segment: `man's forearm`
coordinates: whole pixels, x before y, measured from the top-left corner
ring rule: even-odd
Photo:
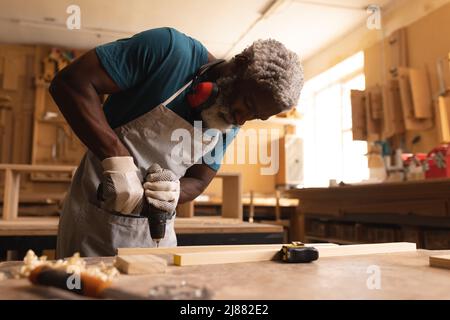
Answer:
[[[129,152],[124,146],[109,125],[103,112],[98,94],[93,86],[88,84],[81,85],[75,81],[71,81],[70,77],[66,78],[62,75],[55,78],[50,87],[50,92],[63,115],[75,133],[86,146],[101,160],[108,157],[119,156],[129,156]]]
[[[180,196],[178,202],[179,203],[183,203],[188,202],[193,200],[201,194],[207,186],[203,180],[198,179],[190,177],[182,177],[180,180]]]

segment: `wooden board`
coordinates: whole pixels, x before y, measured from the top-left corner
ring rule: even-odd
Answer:
[[[433,126],[433,122],[431,118],[424,118],[420,119],[415,116],[416,111],[415,102],[413,98],[412,86],[410,78],[410,69],[406,68],[399,68],[398,70],[399,78],[398,76],[400,95],[400,99],[405,125],[406,130],[417,131],[430,130]],[[416,100],[421,104],[422,94],[417,94],[417,82],[416,84]],[[423,112],[419,110],[419,114],[423,114]],[[419,109],[423,109],[423,106],[417,108]]]
[[[157,285],[166,284],[179,284],[182,279],[188,284],[194,284],[198,287],[206,286],[213,294],[213,299],[222,300],[246,300],[287,299],[291,300],[312,299],[404,299],[408,300],[425,299],[450,299],[450,293],[448,289],[449,275],[447,271],[435,268],[430,268],[428,264],[429,256],[440,254],[450,254],[450,250],[439,252],[419,250],[412,252],[356,256],[351,258],[345,257],[333,257],[322,259],[310,264],[300,264],[276,263],[269,261],[250,263],[222,264],[185,267],[168,266],[168,272],[158,275],[148,275],[136,276],[122,275],[114,281],[113,287],[144,297],[148,297],[148,292]],[[45,299],[66,298],[57,295],[61,290],[55,292],[43,287],[37,287],[30,291],[28,279],[12,279],[0,282],[0,299]],[[378,266],[381,273],[381,290],[370,290],[367,285],[368,278],[373,278],[374,270],[369,266]],[[0,262],[0,272],[7,272],[13,268],[20,268],[23,262]],[[87,264],[102,262],[108,265],[113,259],[109,257],[99,258],[85,258]],[[81,298],[74,294],[73,298]]]
[[[395,135],[404,133],[405,127],[403,112],[401,105],[401,96],[400,91],[399,84],[397,80],[389,80],[386,85],[382,86],[383,114],[383,138],[389,138]]]
[[[242,177],[240,173],[231,173],[227,174],[219,174],[215,176],[222,179],[222,216],[225,218],[234,218],[243,219],[242,194]]]
[[[409,73],[411,84],[412,98],[413,96],[414,112],[415,118],[420,119],[427,119],[432,117],[432,99],[427,74],[424,69],[410,69]]]
[[[127,255],[159,254],[168,254],[191,253],[201,252],[220,251],[231,251],[229,250],[238,251],[261,250],[280,250],[283,244],[255,244],[253,245],[236,245],[194,246],[185,246],[166,248],[118,248],[117,254],[122,256]],[[310,246],[331,247],[337,246],[336,244],[330,243],[318,243],[316,244],[305,244]]]
[[[17,57],[5,57],[4,61],[3,84],[3,89],[6,90],[17,90],[18,88],[18,83],[19,73],[18,66],[20,62]]]
[[[275,260],[280,258],[279,253],[279,249],[268,249],[240,250],[216,251],[185,253],[174,254],[174,264],[180,266],[213,264],[236,263]],[[416,251],[416,243],[397,242],[399,243],[387,243],[371,244],[349,245],[325,247],[310,244],[315,247],[319,250],[319,259],[325,257],[348,256],[375,254],[381,254],[399,252],[407,252]]]
[[[450,97],[438,96],[438,107],[436,120],[439,131],[439,138],[441,143],[446,143],[450,142]]]
[[[174,254],[173,259],[174,264],[178,266],[205,265],[212,264],[240,263],[249,262],[254,262],[274,260],[280,260],[280,248],[276,249],[261,249],[245,250],[223,251],[202,252]]]
[[[366,127],[367,131],[368,139],[378,139],[381,131],[381,121],[379,120],[375,120],[371,117],[372,103],[372,99],[370,91],[366,91],[365,100],[365,107]]]
[[[182,204],[178,204],[176,208],[176,213],[177,217],[192,218],[194,215],[194,201],[190,201]]]
[[[274,225],[256,223],[240,222],[234,222],[233,219],[223,219],[224,221],[217,220],[222,218],[209,219],[205,217],[196,217],[192,218],[176,218],[175,223],[175,232],[178,234],[224,234],[257,233],[283,233],[283,227]],[[44,235],[57,235],[58,218],[51,218],[47,217],[37,218],[24,218],[20,217],[10,221],[0,220],[0,236],[21,236]]]
[[[352,119],[352,124],[353,140],[367,140],[367,131],[366,119],[365,96],[365,91],[351,90]]]
[[[448,255],[430,256],[429,258],[429,262],[430,266],[435,267],[450,269],[450,254]]]
[[[166,260],[160,257],[153,255],[129,255],[125,256],[117,256],[114,265],[122,272],[126,274],[141,274],[164,273],[166,270],[167,264]]]
[[[393,32],[388,38],[389,44],[388,59],[390,63],[390,70],[394,70],[398,68],[398,67],[407,66],[408,64],[407,32],[406,28],[402,28]]]

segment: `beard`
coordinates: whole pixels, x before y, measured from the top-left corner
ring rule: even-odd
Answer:
[[[224,133],[231,128],[236,126],[233,116],[231,114],[231,102],[230,104],[234,83],[235,85],[236,76],[231,76],[217,79],[217,84],[219,88],[219,93],[214,104],[202,111],[201,112],[201,118],[205,123],[208,128],[216,129]]]

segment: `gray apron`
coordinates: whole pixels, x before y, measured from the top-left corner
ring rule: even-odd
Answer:
[[[56,253],[58,258],[68,257],[78,252],[83,256],[111,256],[116,254],[116,249],[120,247],[151,247],[155,245],[150,236],[147,218],[134,215],[124,215],[102,209],[97,196],[97,189],[102,179],[103,170],[100,160],[89,150],[83,158],[74,176],[63,206],[59,224]],[[195,163],[205,154],[213,149],[218,140],[218,135],[205,139],[194,139],[193,137],[203,137],[203,130],[195,128],[188,122],[166,107],[172,101],[190,85],[192,81],[184,86],[164,102],[147,113],[116,129],[115,132],[127,148],[134,159],[142,181],[147,169],[154,163],[158,163],[164,168],[172,170],[179,178],[183,177],[187,169]],[[172,132],[177,129],[184,129],[192,136],[190,148],[201,152],[186,152],[187,148],[180,148],[180,141],[171,141]],[[167,221],[165,238],[160,241],[160,247],[173,247],[178,245],[174,228],[175,215]],[[173,157],[173,150],[179,150],[178,154],[184,161]]]

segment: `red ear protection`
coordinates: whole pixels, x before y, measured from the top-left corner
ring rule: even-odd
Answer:
[[[219,91],[217,85],[213,82],[201,82],[196,84],[190,93],[187,94],[187,99],[190,106],[194,109],[200,111],[212,105],[217,97]]]

